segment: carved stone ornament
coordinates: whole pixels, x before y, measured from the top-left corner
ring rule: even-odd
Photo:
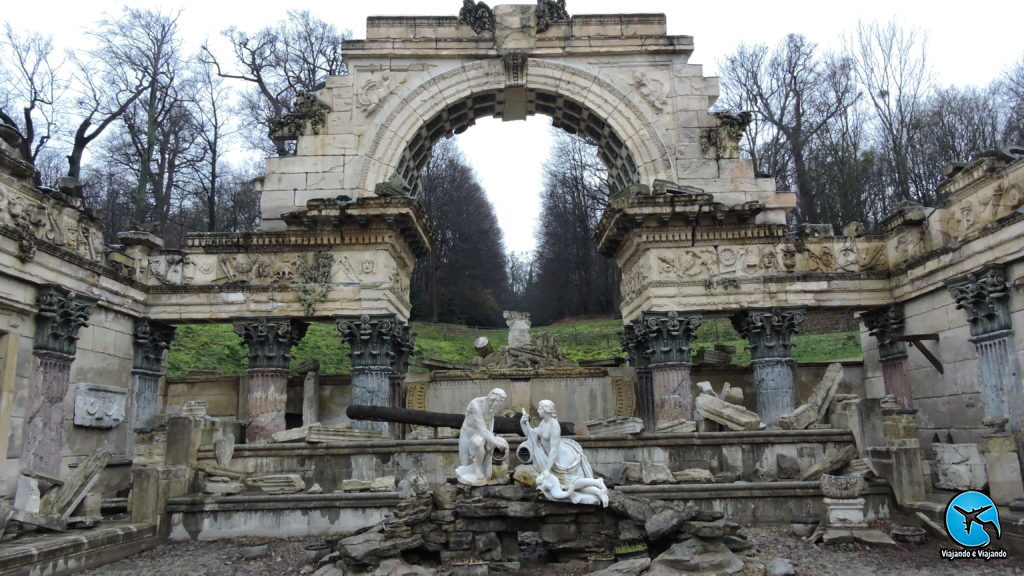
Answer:
[[[316,305],[327,298],[330,288],[333,274],[334,256],[328,250],[322,250],[310,255],[300,255],[295,262],[295,272],[296,280],[295,287],[304,312],[307,316],[311,316],[315,313]]]
[[[631,323],[624,326],[623,331],[619,333],[620,342],[623,349],[627,354],[630,365],[636,368],[645,368],[649,365],[650,361],[649,351],[647,341],[648,336],[641,319],[636,319]]]
[[[391,70],[383,70],[373,73],[360,89],[356,97],[358,105],[364,112],[368,116],[372,115],[380,106],[385,99],[394,93],[396,89],[405,82],[405,77],[396,77]]]
[[[653,107],[660,112],[664,110],[667,105],[667,89],[662,81],[648,76],[647,72],[643,70],[635,70],[632,75],[632,79],[630,83],[636,90],[639,95]]]
[[[162,360],[163,352],[169,348],[174,336],[175,327],[147,319],[136,319],[133,336],[134,346],[134,358],[133,369],[153,373],[162,373]]]
[[[978,336],[1012,328],[1009,305],[1009,285],[1004,266],[990,266],[976,273],[950,281],[947,286],[957,308],[965,310],[969,322],[972,336]]]
[[[651,365],[667,363],[690,363],[690,351],[689,344],[701,323],[700,316],[681,317],[675,310],[667,313],[645,313],[642,317],[642,322],[648,348],[647,353]]]
[[[72,356],[76,354],[77,334],[80,327],[86,326],[92,312],[92,303],[76,299],[73,293],[55,286],[40,290],[36,303],[39,309],[36,315],[36,328],[34,346],[35,351],[48,351]]]
[[[108,429],[113,429],[125,419],[125,409],[128,391],[126,389],[82,382],[76,385],[74,417],[73,421],[75,426],[91,428]]]
[[[566,0],[538,0],[536,9],[537,29],[537,33],[542,33],[548,30],[553,23],[558,22],[566,22],[570,19],[566,7]]]
[[[351,347],[352,368],[391,368],[397,371],[402,368],[401,364],[407,364],[409,356],[414,345],[414,338],[407,326],[400,324],[393,315],[370,316],[362,315],[358,320],[351,318],[339,318],[336,324],[342,337]]]
[[[321,101],[313,94],[306,92],[298,92],[292,110],[277,119],[273,119],[271,123],[271,133],[274,138],[281,139],[294,139],[298,136],[306,133],[307,127],[312,134],[319,134],[326,124],[327,114],[331,111],[330,106]]]
[[[786,310],[775,308],[769,311],[748,311],[739,313],[731,317],[732,325],[741,336],[749,341],[752,360],[779,358],[791,358],[791,336],[798,332],[807,314],[802,310]]]
[[[893,304],[888,306],[877,307],[864,312],[861,317],[871,336],[877,339],[880,359],[884,360],[896,357],[907,357],[907,347],[905,342],[894,341],[895,338],[903,335],[905,322],[902,304]]]
[[[471,27],[477,35],[486,30],[495,31],[495,18],[492,9],[485,3],[481,1],[474,3],[473,0],[464,0],[459,15],[459,23],[464,24]]]
[[[249,370],[268,369],[288,369],[290,360],[292,359],[291,348],[303,338],[309,324],[293,319],[278,319],[268,320],[264,318],[251,320],[235,321],[234,331],[243,338],[249,349]]]
[[[526,86],[526,82],[529,58],[527,52],[523,50],[511,50],[501,56],[504,67],[506,83],[506,87],[521,87]]]
[[[705,129],[702,141],[702,148],[705,155],[718,158],[738,158],[740,154],[739,143],[747,126],[751,123],[753,118],[750,112],[743,111],[736,114],[724,112],[712,114],[719,120],[719,126]]]

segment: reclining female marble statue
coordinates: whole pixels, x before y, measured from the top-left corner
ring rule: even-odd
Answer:
[[[525,435],[531,461],[537,472],[535,479],[537,488],[547,499],[555,501],[569,501],[575,504],[599,504],[608,507],[608,491],[602,479],[595,478],[590,464],[580,445],[574,439],[562,437],[553,402],[549,400],[541,400],[536,407],[542,421],[536,428],[531,427],[528,413],[523,409],[520,424]]]
[[[459,448],[460,466],[456,467],[456,477],[460,483],[475,486],[484,486],[491,482],[492,471],[492,454],[495,448],[508,452],[509,446],[507,441],[493,433],[493,425],[496,414],[503,407],[507,397],[506,393],[501,388],[495,388],[485,397],[475,398],[469,402],[459,436]]]

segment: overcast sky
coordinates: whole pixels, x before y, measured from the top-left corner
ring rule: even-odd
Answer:
[[[569,14],[636,12],[666,13],[669,34],[694,36],[695,50],[690,62],[703,64],[705,75],[715,75],[716,63],[743,42],[776,44],[786,33],[800,33],[824,47],[839,47],[843,36],[851,33],[859,22],[896,20],[905,27],[921,29],[929,34],[929,60],[939,85],[984,85],[1024,55],[1020,24],[1024,11],[1019,1],[990,0],[981,4],[887,0],[858,0],[854,2],[735,0],[728,2],[694,2],[655,0],[567,0]],[[539,209],[540,172],[549,149],[548,119],[541,117],[522,122],[481,121],[460,137],[460,143],[497,210],[509,249],[520,251],[533,249],[533,225]],[[208,39],[217,40],[220,31],[232,25],[251,32],[282,19],[288,9],[305,9],[343,29],[351,29],[355,38],[365,38],[365,20],[368,15],[457,15],[461,0],[376,1],[370,2],[296,0],[287,2],[216,0],[171,0],[167,1],[134,1],[126,3],[168,11],[181,9],[180,23],[188,51],[192,51]],[[0,16],[18,29],[30,29],[52,34],[64,48],[83,46],[82,32],[104,14],[116,14],[126,2],[119,0],[80,0],[41,2],[7,1]]]

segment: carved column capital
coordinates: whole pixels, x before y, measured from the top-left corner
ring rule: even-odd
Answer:
[[[353,317],[342,317],[337,319],[337,326],[342,338],[350,345],[352,369],[387,368],[403,373],[408,366],[408,361],[414,348],[415,336],[409,331],[409,327],[398,322],[394,315],[363,315],[357,319]]]
[[[701,316],[681,316],[679,312],[673,311],[665,313],[646,312],[642,315],[641,319],[643,331],[646,337],[647,352],[650,365],[670,363],[689,363],[691,359],[689,345],[701,323]]]
[[[288,369],[292,357],[291,348],[303,338],[308,327],[307,323],[294,319],[283,318],[273,319],[260,318],[249,320],[235,320],[234,331],[243,338],[249,349],[249,370],[274,369]]]
[[[36,327],[34,343],[34,350],[52,352],[74,356],[77,348],[78,330],[83,326],[88,326],[87,322],[91,315],[94,302],[76,296],[71,292],[56,286],[49,286],[40,289],[36,302],[39,309],[36,315]]]
[[[624,325],[623,331],[619,332],[620,343],[624,351],[627,353],[630,365],[637,369],[644,369],[650,364],[650,358],[648,353],[647,336],[646,332],[640,319],[636,319],[631,323]]]
[[[162,362],[163,352],[169,348],[174,336],[176,328],[170,325],[144,318],[135,319],[133,335],[134,347],[134,357],[133,370],[154,373],[159,373],[163,372]]]
[[[1004,265],[993,265],[976,272],[947,282],[947,287],[958,309],[962,309],[966,312],[972,336],[980,336],[1008,329],[1012,327],[1009,305],[1009,286]]]
[[[907,346],[905,342],[894,340],[904,335],[905,320],[902,304],[896,303],[890,305],[877,307],[868,310],[861,314],[861,318],[869,331],[869,335],[875,337],[878,343],[879,355],[881,360],[907,356]]]
[[[780,358],[791,358],[791,336],[798,332],[806,316],[806,312],[801,310],[773,308],[769,310],[750,310],[734,314],[731,318],[732,325],[741,336],[748,340],[752,360]]]

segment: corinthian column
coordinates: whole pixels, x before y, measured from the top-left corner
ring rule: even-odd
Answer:
[[[134,359],[132,373],[132,379],[134,415],[133,426],[135,431],[150,431],[155,426],[158,409],[158,389],[159,379],[164,375],[163,354],[169,347],[174,335],[175,327],[144,318],[136,320],[133,333],[134,349]]]
[[[656,428],[656,415],[651,373],[649,365],[650,357],[646,331],[642,320],[638,319],[629,324],[625,325],[623,331],[619,333],[622,347],[628,355],[630,364],[635,368],[635,391],[637,411],[637,416],[644,422],[644,432],[654,432]]]
[[[345,317],[337,319],[337,326],[342,338],[350,347],[352,386],[352,404],[379,406],[392,406],[397,399],[391,381],[391,376],[407,367],[408,360],[414,347],[415,335],[411,334],[407,325],[400,324],[394,315],[363,315],[359,318]],[[374,431],[384,435],[390,435],[390,425],[385,422],[357,421],[352,423],[355,429]]]
[[[249,350],[248,423],[246,430],[246,443],[263,443],[268,441],[274,433],[285,429],[285,414],[287,395],[287,385],[292,346],[300,341],[308,328],[308,324],[294,319],[281,318],[273,319],[259,318],[251,320],[237,320],[234,324],[235,333],[243,337]]]
[[[22,435],[21,469],[38,472],[59,478],[64,436],[64,401],[69,385],[70,367],[77,350],[77,334],[80,327],[86,326],[94,303],[75,297],[73,293],[56,286],[50,286],[40,290],[36,303],[38,307],[33,353],[34,361]]]
[[[896,340],[904,334],[904,317],[902,304],[894,304],[871,309],[863,313],[861,317],[871,336],[875,337],[878,343],[879,357],[882,368],[885,393],[894,396],[904,409],[913,409],[913,397],[906,369],[907,357],[907,346],[905,342]]]
[[[651,377],[655,426],[682,419],[693,420],[694,399],[691,390],[691,366],[689,345],[701,323],[700,316],[682,316],[676,311],[665,313],[645,313],[641,320],[646,339]]]
[[[748,340],[757,395],[758,412],[763,423],[770,427],[776,427],[780,417],[793,411],[796,405],[791,336],[797,332],[805,317],[805,312],[801,310],[787,310],[775,308],[767,311],[750,310],[733,315],[731,319],[733,326],[742,337]]]

